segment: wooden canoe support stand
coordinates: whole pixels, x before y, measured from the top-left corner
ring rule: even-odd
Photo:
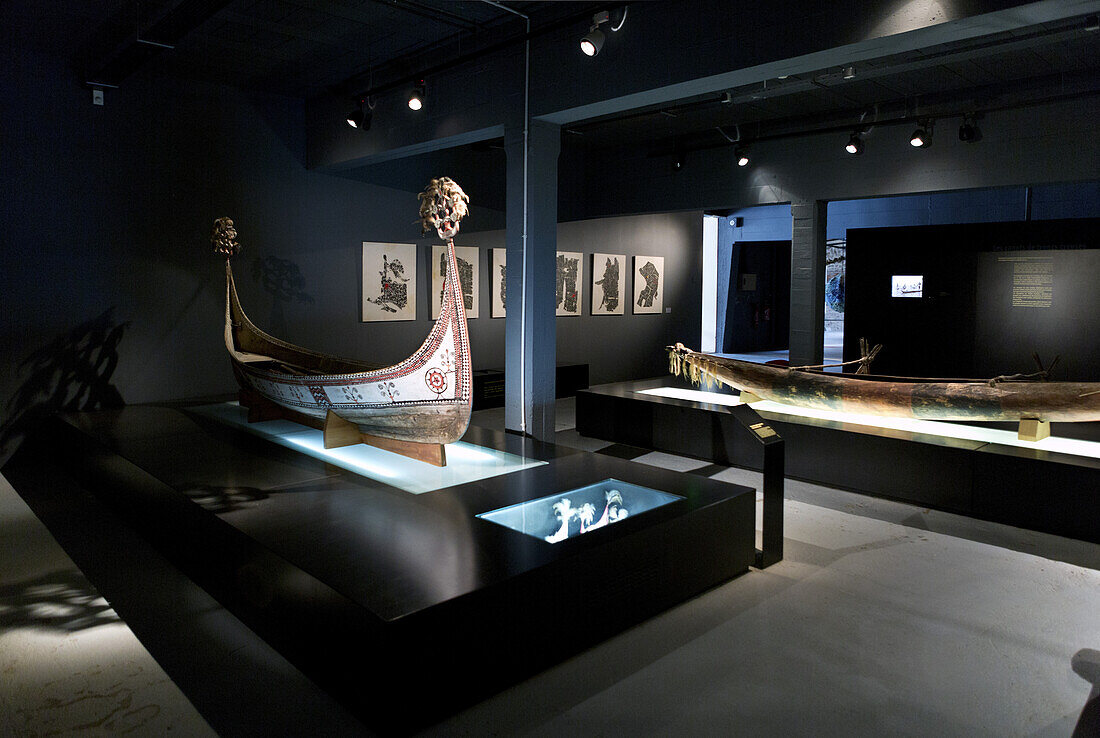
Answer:
[[[338,415],[330,409],[323,424],[324,444],[325,448],[335,448],[362,443],[406,456],[410,458],[440,467],[446,466],[445,447],[441,444],[436,444],[397,440],[361,433],[356,425]]]
[[[1036,442],[1044,439],[1050,436],[1050,423],[1036,419],[1028,419],[1027,418],[1019,420],[1018,435],[1018,439],[1025,441]]]
[[[329,410],[324,420],[286,409],[248,390],[241,389],[239,395],[240,406],[248,408],[248,423],[279,419],[288,420],[323,431],[325,449],[342,447],[362,443],[439,467],[447,466],[445,448],[442,444],[424,443],[383,438],[360,432],[356,425]]]

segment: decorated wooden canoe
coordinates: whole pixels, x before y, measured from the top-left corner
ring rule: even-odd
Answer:
[[[761,399],[798,406],[871,415],[957,421],[1021,421],[1021,435],[1025,435],[1024,423],[1100,421],[1100,382],[1041,381],[1002,377],[989,380],[935,379],[832,373],[811,369],[761,364],[693,351],[678,343],[669,349],[671,373],[684,375],[704,385],[720,382],[738,390],[750,401]]]
[[[335,357],[298,347],[262,332],[245,314],[235,288],[231,259],[240,249],[234,224],[228,217],[217,220],[212,238],[215,252],[226,257],[225,341],[240,388],[241,404],[249,409],[249,422],[282,417],[323,430],[326,449],[363,442],[440,466],[446,465],[444,445],[460,439],[468,427],[472,405],[471,356],[463,298],[459,282],[453,239],[467,210],[468,198],[454,181],[440,177],[421,196],[421,217],[425,228],[434,228],[447,243],[447,268],[440,317],[418,350],[398,363],[388,366]]]

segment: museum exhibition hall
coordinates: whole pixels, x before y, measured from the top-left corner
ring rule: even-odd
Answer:
[[[11,0],[0,4],[0,211],[3,215],[0,405],[0,735],[373,735],[1100,736],[1100,32],[1100,0],[888,0],[876,2],[369,0]]]

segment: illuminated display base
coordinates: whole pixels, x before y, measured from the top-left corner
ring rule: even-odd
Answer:
[[[1058,436],[1068,429],[1088,436],[1089,428],[1065,428],[1066,424],[1054,424],[1054,435],[1037,442],[1019,441],[1015,429],[922,420],[889,418],[805,409],[762,400],[751,405],[785,439],[787,476],[1033,529],[1100,543],[1100,442]],[[759,462],[754,449],[740,440],[727,409],[741,402],[735,395],[700,391],[672,377],[595,386],[577,394],[577,429],[582,435],[754,469]]]
[[[447,445],[447,467],[437,467],[377,448],[361,444],[329,449],[324,449],[322,432],[290,421],[278,420],[248,423],[246,410],[234,401],[192,408],[193,411],[261,436],[286,447],[297,450],[347,470],[416,494],[505,474],[546,463],[538,459],[526,458],[505,452],[460,441]]]
[[[770,418],[799,423],[800,419],[827,421],[848,430],[864,429],[870,431],[901,431],[912,434],[916,438],[968,441],[1058,453],[1090,459],[1100,459],[1100,442],[1060,437],[1047,437],[1037,441],[1020,440],[1017,432],[989,427],[911,418],[896,418],[799,407],[781,403],[762,400],[750,403],[754,410]],[[718,404],[726,406],[743,404],[739,396],[679,387],[656,387],[640,390],[639,394],[685,400],[696,403]]]
[[[300,427],[240,427],[234,405],[185,408],[134,405],[121,410],[53,417],[28,437],[3,472],[28,501],[57,494],[57,475],[68,474],[74,488],[90,492],[262,638],[381,733],[412,732],[558,662],[618,632],[744,572],[755,562],[755,492],[747,488],[542,443],[518,436],[471,426],[455,453],[447,449],[453,466],[485,467],[471,477],[408,482],[402,457],[372,461],[384,467],[372,476],[299,443]],[[579,512],[587,500],[591,493],[593,510],[579,535],[581,520],[559,506],[571,526],[555,543],[491,522],[494,512],[572,496]],[[619,497],[600,486],[613,481]],[[453,464],[465,454],[472,458],[469,464]],[[93,519],[86,535],[97,536]]]

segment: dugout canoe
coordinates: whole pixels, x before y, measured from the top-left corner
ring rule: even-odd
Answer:
[[[671,372],[705,385],[718,382],[761,399],[803,407],[882,416],[954,421],[1004,421],[1077,422],[1100,421],[1100,382],[1037,381],[999,378],[988,380],[921,378],[826,372],[818,370],[760,364],[691,350],[679,344],[669,349]]]

